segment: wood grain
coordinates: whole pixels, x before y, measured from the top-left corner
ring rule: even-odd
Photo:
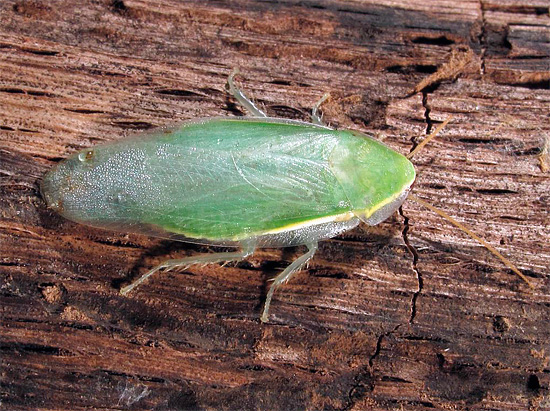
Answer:
[[[550,409],[549,174],[541,169],[538,156],[550,134],[550,20],[548,0],[414,1],[338,1],[222,2],[126,0],[75,1],[4,0],[0,5],[0,152],[1,404],[4,409],[266,409],[275,410],[456,409],[487,410]],[[269,325],[258,322],[269,280],[304,249],[263,249],[239,265],[192,267],[181,274],[161,273],[128,297],[118,295],[120,286],[166,258],[212,251],[207,247],[97,230],[71,223],[46,209],[39,192],[39,182],[46,169],[76,150],[147,129],[198,117],[244,114],[224,90],[225,78],[234,67],[241,68],[240,84],[273,116],[307,119],[310,108],[328,90],[333,98],[322,107],[328,123],[371,133],[405,154],[435,125],[452,115],[453,121],[432,144],[414,158],[419,173],[414,192],[470,226],[515,262],[536,286],[532,291],[483,248],[419,205],[407,201],[401,213],[376,227],[362,227],[323,243],[309,267],[276,293]]]

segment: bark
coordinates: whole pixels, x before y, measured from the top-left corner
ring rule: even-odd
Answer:
[[[271,409],[275,410],[452,409],[498,410],[550,409],[549,175],[543,166],[550,137],[549,105],[550,19],[547,0],[443,1],[391,1],[181,2],[173,0],[23,1],[4,0],[0,5],[0,239],[2,383],[2,405],[8,409]],[[328,90],[333,98],[322,107],[330,125],[369,132],[404,154],[441,121],[454,117],[438,138],[413,159],[419,172],[414,192],[468,225],[516,263],[534,285],[534,291],[473,240],[421,206],[407,201],[400,214],[374,228],[361,227],[322,244],[310,266],[275,293],[269,325],[258,322],[269,280],[305,249],[262,249],[239,265],[191,267],[182,273],[160,273],[126,298],[117,294],[120,286],[164,259],[210,251],[208,247],[98,230],[72,223],[46,209],[38,189],[41,176],[51,165],[79,149],[143,130],[198,117],[244,114],[224,90],[226,77],[235,66],[241,68],[240,84],[273,116],[307,119],[310,108]]]

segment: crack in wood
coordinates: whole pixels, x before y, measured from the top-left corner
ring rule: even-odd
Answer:
[[[425,110],[424,115],[427,124],[426,129],[426,135],[429,135],[432,131],[433,126],[433,122],[430,116],[431,111],[431,107],[428,101],[428,96],[430,93],[425,88],[422,92],[422,104]],[[412,147],[413,150],[416,147]]]
[[[423,289],[423,278],[417,266],[419,256],[416,249],[410,242],[408,237],[408,233],[410,229],[409,219],[404,213],[401,206],[399,209],[399,214],[403,217],[404,221],[404,227],[402,233],[403,240],[409,252],[413,258],[412,264],[412,268],[416,275],[417,283],[417,290],[413,294],[410,305],[411,305],[409,321],[408,321],[410,325],[412,325],[416,316],[417,310],[416,303],[419,296]]]

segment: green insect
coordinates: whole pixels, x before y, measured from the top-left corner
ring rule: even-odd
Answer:
[[[354,131],[335,130],[323,125],[317,111],[323,99],[312,110],[312,123],[266,117],[233,83],[234,72],[228,79],[228,90],[254,117],[215,118],[192,121],[173,129],[159,131],[102,145],[76,153],[56,166],[44,176],[41,191],[47,205],[72,221],[106,229],[138,233],[188,242],[240,247],[241,251],[209,254],[165,261],[122,290],[124,295],[159,270],[181,269],[191,265],[242,260],[259,247],[281,247],[306,245],[308,250],[276,277],[268,292],[261,320],[266,323],[274,291],[314,256],[319,241],[336,236],[355,227],[362,221],[370,225],[376,225],[394,213],[406,198],[415,179],[415,170],[408,158],[367,136]]]

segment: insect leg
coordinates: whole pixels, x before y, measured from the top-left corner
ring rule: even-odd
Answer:
[[[234,69],[229,76],[226,85],[226,90],[246,109],[255,117],[267,117],[266,113],[265,113],[255,105],[253,101],[244,94],[234,83],[234,79],[235,75],[239,73],[238,69]]]
[[[322,115],[320,114],[319,113],[319,109],[324,102],[330,98],[330,94],[331,93],[327,92],[321,98],[314,106],[312,110],[311,117],[313,125],[314,124],[322,126],[326,126],[322,119]]]
[[[242,260],[253,253],[255,249],[255,244],[252,242],[242,243],[242,250],[234,252],[225,252],[206,254],[178,259],[168,260],[158,265],[146,273],[138,279],[127,286],[120,289],[120,294],[125,295],[127,294],[155,273],[163,269],[169,270],[178,269],[183,269],[195,264],[206,264],[223,262],[236,261]]]
[[[270,288],[267,295],[266,300],[261,318],[261,322],[268,322],[268,313],[271,301],[275,290],[279,285],[283,284],[289,280],[295,272],[300,270],[302,266],[308,262],[312,258],[316,251],[318,247],[317,241],[316,243],[307,244],[308,252],[297,259],[275,278],[273,283]]]

